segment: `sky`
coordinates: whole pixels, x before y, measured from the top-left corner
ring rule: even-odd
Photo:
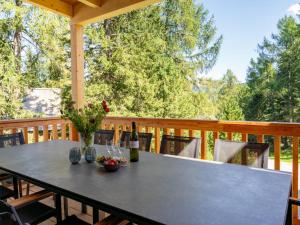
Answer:
[[[300,9],[298,4],[300,1],[294,0],[210,0],[196,0],[197,3],[202,3],[207,10],[215,17],[215,21],[218,31],[218,35],[223,35],[223,43],[216,64],[213,69],[203,76],[209,77],[214,79],[218,79],[222,77],[228,69],[231,69],[241,82],[245,81],[247,69],[251,58],[257,58],[257,45],[263,41],[264,37],[270,37],[272,33],[277,33],[277,24],[280,19],[286,15],[295,15],[295,12]]]

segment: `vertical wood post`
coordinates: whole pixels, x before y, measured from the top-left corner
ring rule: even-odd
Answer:
[[[24,141],[26,145],[27,143],[28,145],[28,128],[27,127],[23,128]]]
[[[205,130],[201,130],[201,159],[206,159],[207,143],[207,132]]]
[[[292,195],[294,198],[298,198],[298,158],[299,152],[298,154],[299,148],[299,138],[297,137],[293,137],[293,151],[292,166],[293,164],[292,171]],[[298,206],[293,206],[292,210],[293,220],[293,225],[298,224]]]
[[[281,140],[281,136],[277,136],[277,134],[274,138],[274,169],[276,170],[280,170],[280,148]]]
[[[83,30],[83,26],[76,24],[72,24],[70,25],[71,29],[71,60],[72,82],[72,98],[74,102],[75,100],[75,105],[78,109],[79,108],[83,107],[84,101],[84,49]],[[74,140],[79,140],[78,134],[73,125],[72,128],[72,135],[71,139]]]

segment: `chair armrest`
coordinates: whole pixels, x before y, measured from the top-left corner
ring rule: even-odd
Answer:
[[[25,206],[34,202],[36,202],[43,199],[47,198],[53,195],[53,193],[46,190],[42,190],[42,191],[37,192],[33,194],[22,197],[21,198],[10,201],[9,204],[13,207],[17,209]]]
[[[0,181],[6,180],[11,178],[13,176],[9,174],[0,174]]]
[[[110,215],[94,225],[117,225],[125,221],[127,220],[125,220],[120,218],[113,215]]]
[[[300,199],[295,198],[291,197],[289,199],[289,203],[293,205],[297,205],[300,206]]]

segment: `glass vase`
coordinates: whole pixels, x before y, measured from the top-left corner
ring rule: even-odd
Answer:
[[[91,163],[95,161],[96,159],[96,150],[94,146],[94,133],[88,134],[81,134],[80,132],[79,137],[80,135],[80,141],[81,151],[84,156],[86,161],[89,163]]]

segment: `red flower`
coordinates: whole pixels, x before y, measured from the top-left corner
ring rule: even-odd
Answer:
[[[105,109],[104,107],[105,112],[108,112],[106,113],[110,112],[110,110],[107,106]]]
[[[107,103],[104,99],[102,102],[103,109],[104,108],[108,107],[107,106]]]

